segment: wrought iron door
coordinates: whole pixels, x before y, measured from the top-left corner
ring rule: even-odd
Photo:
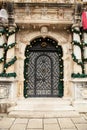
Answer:
[[[43,55],[39,55],[36,59],[35,64],[35,71],[36,69],[35,74],[35,94],[38,95],[52,95],[53,78],[52,65],[52,60],[48,55],[44,54],[41,54]]]
[[[58,96],[59,93],[58,89],[59,77],[59,58],[57,52],[30,52],[28,56],[29,60],[27,71],[27,95],[32,97],[36,96],[37,97],[51,97]]]

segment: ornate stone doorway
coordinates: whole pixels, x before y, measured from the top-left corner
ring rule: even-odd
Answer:
[[[24,68],[25,66],[24,73],[25,80],[24,85],[24,96],[27,97],[62,97],[63,95],[63,62],[62,58],[63,54],[62,53],[62,49],[55,40],[52,39],[47,37],[45,38],[40,37],[33,40],[32,40],[30,45],[27,45],[25,52],[26,60],[25,58],[25,63]]]

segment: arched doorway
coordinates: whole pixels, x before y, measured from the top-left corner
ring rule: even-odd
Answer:
[[[63,62],[62,58],[63,54],[61,46],[58,45],[57,41],[48,37],[44,38],[42,36],[31,41],[30,45],[28,45],[26,46],[25,55],[26,57],[24,67],[24,79],[25,77],[24,86],[24,95],[26,98],[29,97],[62,97],[63,95]]]

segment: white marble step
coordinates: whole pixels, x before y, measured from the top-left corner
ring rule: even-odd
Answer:
[[[74,110],[74,108],[72,106],[70,101],[69,100],[65,100],[56,98],[29,98],[31,99],[26,99],[17,101],[17,105],[14,107],[9,108],[8,111],[9,112],[16,110],[14,111],[18,110],[17,111],[19,110],[20,112],[21,110],[28,111],[54,111],[61,110],[59,111],[64,110]]]
[[[41,111],[43,112],[39,111],[40,112],[34,111],[13,111],[11,112],[10,112],[8,116],[11,117],[17,117],[22,118],[20,117],[25,118],[52,118],[56,117],[60,118],[64,117],[68,118],[71,117],[69,118],[74,117],[79,117],[80,116],[78,112],[74,111]]]
[[[19,100],[18,99],[17,104],[56,104],[67,105],[65,104],[70,105],[71,103],[72,102],[68,99],[56,98],[55,98],[29,98],[27,99]]]
[[[15,110],[20,110],[18,111],[22,110],[26,110],[25,111],[29,110],[30,111],[52,111],[61,110],[59,111],[64,110],[73,110],[75,109],[71,106],[66,105],[68,106],[54,105],[56,106],[52,105],[44,105],[40,104],[42,105],[23,105],[25,106],[21,105],[18,105],[14,107],[9,108],[8,111],[9,112]]]

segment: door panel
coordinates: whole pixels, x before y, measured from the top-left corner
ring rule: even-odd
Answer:
[[[39,97],[39,96],[42,97],[49,97],[58,96],[59,91],[58,90],[59,74],[59,60],[57,52],[30,52],[29,56],[28,59],[29,57],[29,62],[27,71],[28,75],[28,81],[27,79],[28,83],[27,94],[28,95],[32,97],[34,96]]]
[[[52,86],[53,77],[52,73],[54,73],[50,70],[52,70],[52,61],[48,55],[44,54],[40,55],[36,60],[36,65],[35,63],[36,68],[35,75],[35,83],[36,95],[39,95],[37,96],[42,95],[43,96],[44,94],[44,96],[48,95],[52,95],[52,91],[51,93],[52,88],[53,84]]]

